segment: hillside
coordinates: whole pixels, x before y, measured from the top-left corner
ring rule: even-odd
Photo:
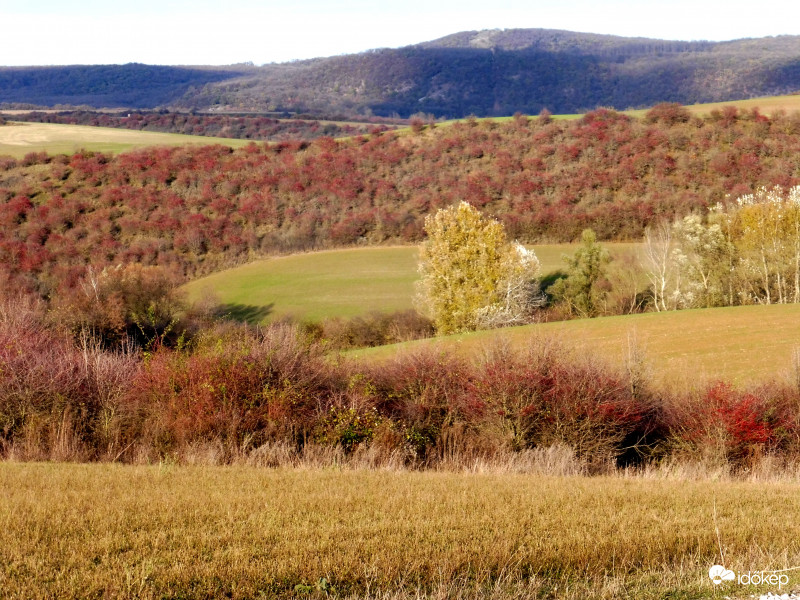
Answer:
[[[557,340],[581,355],[600,357],[617,368],[625,364],[632,346],[643,354],[649,382],[667,389],[696,388],[714,381],[722,380],[742,385],[766,381],[771,379],[788,380],[797,376],[796,366],[797,340],[800,335],[800,305],[745,306],[650,313],[542,323],[492,331],[484,331],[351,351],[350,356],[370,360],[384,360],[432,346],[442,351],[451,350],[474,357],[500,342],[521,350],[538,340],[547,339]]]
[[[526,243],[575,241],[585,227],[593,227],[601,240],[639,240],[647,224],[700,210],[763,186],[800,184],[800,116],[779,114],[771,118],[729,107],[701,120],[674,106],[661,106],[638,120],[603,109],[572,121],[518,118],[501,123],[473,120],[416,132],[389,132],[337,142],[327,137],[311,142],[285,142],[269,146],[252,144],[238,150],[220,146],[145,149],[112,157],[89,152],[53,157],[33,153],[20,160],[0,158],[0,264],[8,277],[43,294],[64,284],[74,287],[89,263],[99,267],[125,262],[163,265],[182,278],[191,278],[270,254],[353,245],[419,242],[426,214],[463,199],[503,221],[510,236]]]
[[[265,66],[245,78],[211,85],[178,101],[180,105],[230,106],[242,105],[252,108],[268,105],[291,110],[309,110],[336,107],[349,111],[407,115],[420,111],[438,116],[492,115],[535,114],[545,107],[556,113],[575,113],[606,105],[618,109],[649,106],[665,101],[685,104],[719,101],[791,92],[800,88],[800,36],[722,42],[678,42],[534,29],[513,29],[498,31],[464,32],[434,41],[398,49],[382,49],[360,54]]]
[[[149,67],[142,65],[0,69],[0,103],[19,102],[48,105],[58,103],[147,107],[163,106],[231,111],[274,111],[390,115],[406,116],[419,112],[448,117],[510,115],[518,111],[534,115],[544,108],[556,113],[581,112],[603,106],[621,109],[652,106],[660,102],[694,103],[723,101],[789,93],[800,90],[800,35],[717,42],[681,42],[537,29],[508,29],[462,32],[436,40],[396,49],[380,49],[354,54],[254,67],[246,65],[217,68]]]
[[[267,321],[286,316],[316,320],[324,318],[361,316],[370,311],[388,312],[412,308],[415,292],[414,283],[418,278],[419,246],[388,246],[352,248],[299,254],[258,260],[197,279],[184,286],[190,300],[201,300],[205,294],[211,293],[236,316],[252,321]],[[540,261],[541,273],[545,277],[564,268],[563,256],[574,254],[575,244],[538,244],[531,247]],[[636,255],[641,250],[638,244],[613,243],[604,245],[615,259]]]
[[[242,70],[235,67],[230,68],[157,66],[132,63],[124,65],[86,65],[31,67],[0,67],[0,103],[51,106],[62,104],[102,107],[124,107],[147,108],[170,103],[194,87],[201,87],[211,82],[219,81],[242,75]]]

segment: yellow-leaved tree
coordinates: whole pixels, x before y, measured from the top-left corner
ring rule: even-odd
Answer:
[[[529,319],[533,309],[541,304],[542,299],[538,284],[539,262],[534,253],[517,243],[509,242],[502,224],[496,220],[482,216],[479,211],[465,201],[426,217],[425,228],[428,238],[421,246],[419,269],[421,279],[418,285],[417,301],[421,309],[431,317],[439,334],[447,334],[522,323]]]

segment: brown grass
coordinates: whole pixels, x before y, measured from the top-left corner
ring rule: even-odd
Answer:
[[[47,152],[51,154],[71,154],[81,149],[104,152],[117,153],[150,146],[170,146],[192,144],[200,144],[205,145],[220,144],[232,147],[241,147],[249,144],[250,140],[242,140],[127,130],[88,126],[42,123],[14,123],[0,128],[0,155],[9,155],[19,159],[31,152]]]
[[[268,470],[239,467],[204,467],[35,464],[0,464],[0,549],[0,588],[4,597],[219,598],[324,597],[328,592],[341,597],[404,598],[623,598],[694,598],[714,595],[707,568],[720,561],[714,515],[728,566],[736,571],[787,568],[800,564],[800,523],[790,517],[800,510],[800,489],[796,483],[759,483],[674,480],[658,475],[651,479],[562,477],[500,473],[459,473],[373,471],[308,468]],[[757,589],[728,584],[724,592],[743,596]]]

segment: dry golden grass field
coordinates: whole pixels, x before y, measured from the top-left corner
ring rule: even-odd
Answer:
[[[191,144],[221,144],[232,147],[241,147],[249,144],[250,140],[242,140],[173,134],[87,126],[40,123],[23,123],[19,122],[0,127],[0,155],[10,155],[19,159],[28,153],[45,151],[51,154],[72,153],[82,149],[113,153],[117,153],[149,146],[171,146]]]
[[[767,97],[716,103],[689,105],[685,106],[689,111],[697,115],[708,115],[712,110],[721,109],[726,106],[732,105],[742,110],[751,110],[757,107],[761,113],[767,115],[771,115],[779,111],[784,111],[788,113],[795,112],[800,110],[800,94],[794,94],[790,95]]]
[[[741,597],[766,588],[728,583],[716,589],[708,577],[709,568],[720,561],[720,544],[728,567],[738,572],[785,569],[800,565],[800,491],[797,483],[741,482],[659,478],[589,478],[535,474],[366,471],[339,469],[262,469],[251,467],[196,467],[2,463],[0,467],[0,595],[5,598],[289,598],[353,597],[387,598],[676,598]],[[788,572],[791,587],[800,585],[800,572]]]

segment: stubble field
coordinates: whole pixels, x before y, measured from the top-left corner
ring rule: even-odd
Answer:
[[[737,572],[786,569],[800,564],[800,492],[797,484],[598,477],[588,478],[536,474],[355,471],[344,469],[258,469],[251,467],[189,467],[4,463],[0,467],[0,589],[7,598],[265,598],[282,597],[467,598],[695,598],[725,595],[741,597],[762,588],[726,583],[724,591],[711,585],[707,569],[720,561],[720,542],[727,566]],[[800,583],[800,575],[789,572],[791,582]]]
[[[71,154],[82,149],[101,152],[118,153],[150,146],[174,146],[190,144],[220,144],[232,147],[244,147],[251,141],[222,138],[216,138],[96,127],[42,123],[15,123],[0,127],[0,155],[9,155],[16,158],[23,158],[27,153],[44,151],[53,154]]]

